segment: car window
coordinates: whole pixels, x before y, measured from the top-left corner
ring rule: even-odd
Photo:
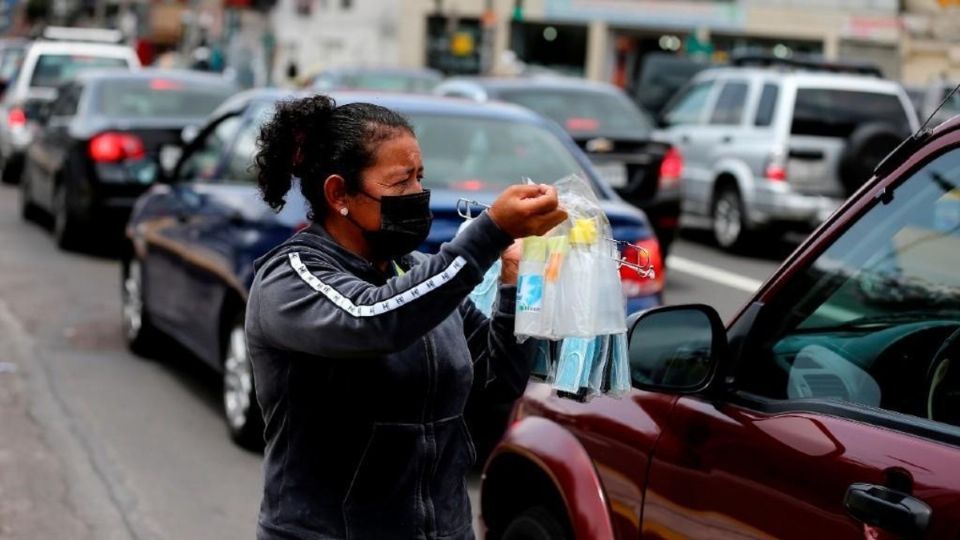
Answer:
[[[160,77],[154,78],[120,79],[109,79],[100,84],[97,90],[93,108],[95,112],[107,117],[118,118],[204,118],[233,93],[231,87],[220,83],[214,84]]]
[[[423,155],[425,173],[423,184],[426,188],[466,191],[499,191],[527,176],[538,182],[552,182],[570,174],[582,172],[582,168],[570,150],[553,132],[542,126],[508,119],[475,117],[463,115],[435,115],[420,113],[407,114],[414,127]]]
[[[907,115],[898,95],[894,94],[849,90],[810,88],[799,88],[797,92],[791,132],[795,135],[806,135],[844,138],[848,137],[859,127],[867,124],[880,123],[887,125],[904,134],[909,134],[911,130]]]
[[[570,90],[559,88],[533,88],[504,90],[500,92],[499,97],[506,101],[521,105],[553,120],[574,135],[645,136],[653,129],[652,119],[624,95],[599,91]]]
[[[440,79],[436,77],[425,75],[395,73],[384,73],[371,72],[347,74],[342,77],[341,86],[345,88],[413,93],[425,93],[430,92]]]
[[[30,81],[30,87],[40,87],[55,88],[73,79],[82,71],[92,69],[119,68],[128,68],[129,64],[126,58],[104,57],[76,54],[42,54],[37,59]]]
[[[0,80],[5,81],[12,81],[18,74],[25,55],[25,49],[15,47],[4,50],[0,59]]]
[[[236,138],[225,166],[224,178],[231,182],[256,184],[258,175],[258,170],[255,165],[255,157],[257,150],[257,142],[262,125],[270,118],[275,110],[273,106],[263,106],[254,115],[254,119],[243,126]]]
[[[727,82],[722,88],[717,100],[710,120],[710,124],[719,125],[736,125],[741,123],[748,89],[748,85],[743,82]]]
[[[693,124],[699,123],[702,117],[711,90],[713,85],[712,81],[703,82],[697,83],[690,87],[675,101],[667,108],[663,118],[667,125],[671,126]]]
[[[744,362],[738,375],[741,387],[748,392],[780,400],[830,400],[893,411],[960,427],[960,274],[956,270],[960,265],[960,150],[955,149],[931,161],[893,190],[891,198],[877,201],[807,268],[795,276],[767,306],[768,313],[754,335],[764,336]]]
[[[241,125],[242,121],[241,116],[231,116],[221,121],[213,130],[208,132],[202,140],[197,142],[195,148],[181,163],[179,170],[178,178],[187,181],[205,181],[215,179],[218,172],[218,167],[225,153]]]
[[[776,108],[777,100],[779,96],[779,88],[777,84],[768,83],[763,86],[756,113],[754,123],[755,126],[762,127],[770,126],[772,124]]]
[[[51,116],[58,117],[71,117],[77,114],[79,100],[82,93],[82,87],[76,84],[70,84],[61,88],[57,98],[51,106]]]

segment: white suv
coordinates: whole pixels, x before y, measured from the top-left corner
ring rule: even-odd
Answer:
[[[870,177],[877,163],[918,126],[917,116],[905,90],[897,83],[874,76],[795,70],[767,67],[725,67],[702,71],[668,104],[662,116],[657,137],[678,147],[685,160],[683,175],[683,212],[688,217],[709,218],[717,243],[726,250],[746,247],[753,233],[814,228]]]
[[[5,183],[16,183],[19,179],[26,148],[31,141],[32,130],[29,123],[39,104],[53,100],[56,96],[58,87],[70,81],[81,71],[94,68],[138,69],[140,62],[134,50],[124,44],[39,40],[29,46],[18,74],[0,101],[0,163],[3,169],[2,178]]]

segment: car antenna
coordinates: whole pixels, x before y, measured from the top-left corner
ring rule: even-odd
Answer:
[[[960,89],[959,83],[941,102],[931,113],[923,124],[912,135],[905,139],[892,151],[878,163],[874,170],[874,174],[878,176],[883,176],[891,172],[897,167],[910,155],[917,150],[926,137],[926,128],[935,116]],[[879,194],[886,205],[892,200],[892,194],[885,189]]]
[[[919,129],[914,135],[916,137],[920,133],[924,131],[933,118],[945,105],[960,89],[960,84],[958,84],[941,102],[935,110],[931,113],[923,124]]]

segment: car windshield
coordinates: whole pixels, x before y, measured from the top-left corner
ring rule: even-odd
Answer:
[[[425,170],[424,186],[429,188],[476,191],[498,191],[527,177],[539,182],[551,182],[573,173],[582,173],[582,168],[571,152],[554,133],[541,126],[506,119],[458,115],[408,114],[409,118],[414,127],[422,150]]]
[[[66,54],[43,54],[38,59],[30,83],[30,87],[38,87],[55,88],[75,78],[77,74],[85,70],[103,68],[129,68],[128,60],[124,58]]]
[[[940,101],[946,100],[940,110],[941,116],[945,113],[950,116],[960,113],[960,93],[954,93],[954,87],[950,86],[943,89],[941,94],[937,103],[939,105]]]
[[[426,75],[391,73],[372,73],[363,73],[349,74],[342,77],[343,86],[348,88],[379,91],[388,91],[418,93],[429,93],[439,81],[439,78]]]
[[[221,84],[206,84],[199,82],[163,78],[143,79],[110,79],[99,86],[93,108],[96,113],[109,117],[142,118],[164,117],[199,118],[207,115],[232,94],[232,87]]]
[[[910,125],[903,105],[897,95],[873,92],[832,89],[802,88],[797,91],[791,134],[844,138],[848,137],[860,126],[870,123],[882,123],[892,127],[906,134],[910,133]]]
[[[556,89],[531,88],[527,89],[502,91],[499,95],[505,100],[526,107],[558,123],[574,136],[583,135],[595,135],[645,137],[652,131],[652,120],[626,97],[606,92]]]

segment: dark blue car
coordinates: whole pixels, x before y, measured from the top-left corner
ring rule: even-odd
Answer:
[[[223,374],[225,412],[230,433],[237,442],[251,446],[263,439],[245,347],[242,317],[256,259],[306,224],[307,207],[298,190],[291,191],[284,211],[274,214],[259,198],[253,161],[260,126],[271,114],[277,101],[297,95],[276,90],[259,90],[242,93],[224,103],[185,150],[175,170],[138,200],[127,228],[128,245],[123,258],[123,319],[126,336],[133,351],[147,353],[161,335],[173,338]],[[343,93],[334,96],[338,102],[363,101],[378,103],[406,115],[414,126],[422,149],[426,174],[423,185],[432,190],[431,206],[435,217],[430,236],[421,249],[430,253],[453,237],[462,221],[457,212],[457,201],[464,197],[489,204],[505,186],[520,181],[523,176],[547,183],[578,171],[593,182],[611,221],[616,239],[637,243],[650,250],[659,269],[659,248],[644,214],[623,201],[598,178],[586,157],[565,132],[523,108],[503,104],[481,104],[430,96]],[[644,280],[625,268],[621,276],[631,312],[660,304],[663,279]]]

